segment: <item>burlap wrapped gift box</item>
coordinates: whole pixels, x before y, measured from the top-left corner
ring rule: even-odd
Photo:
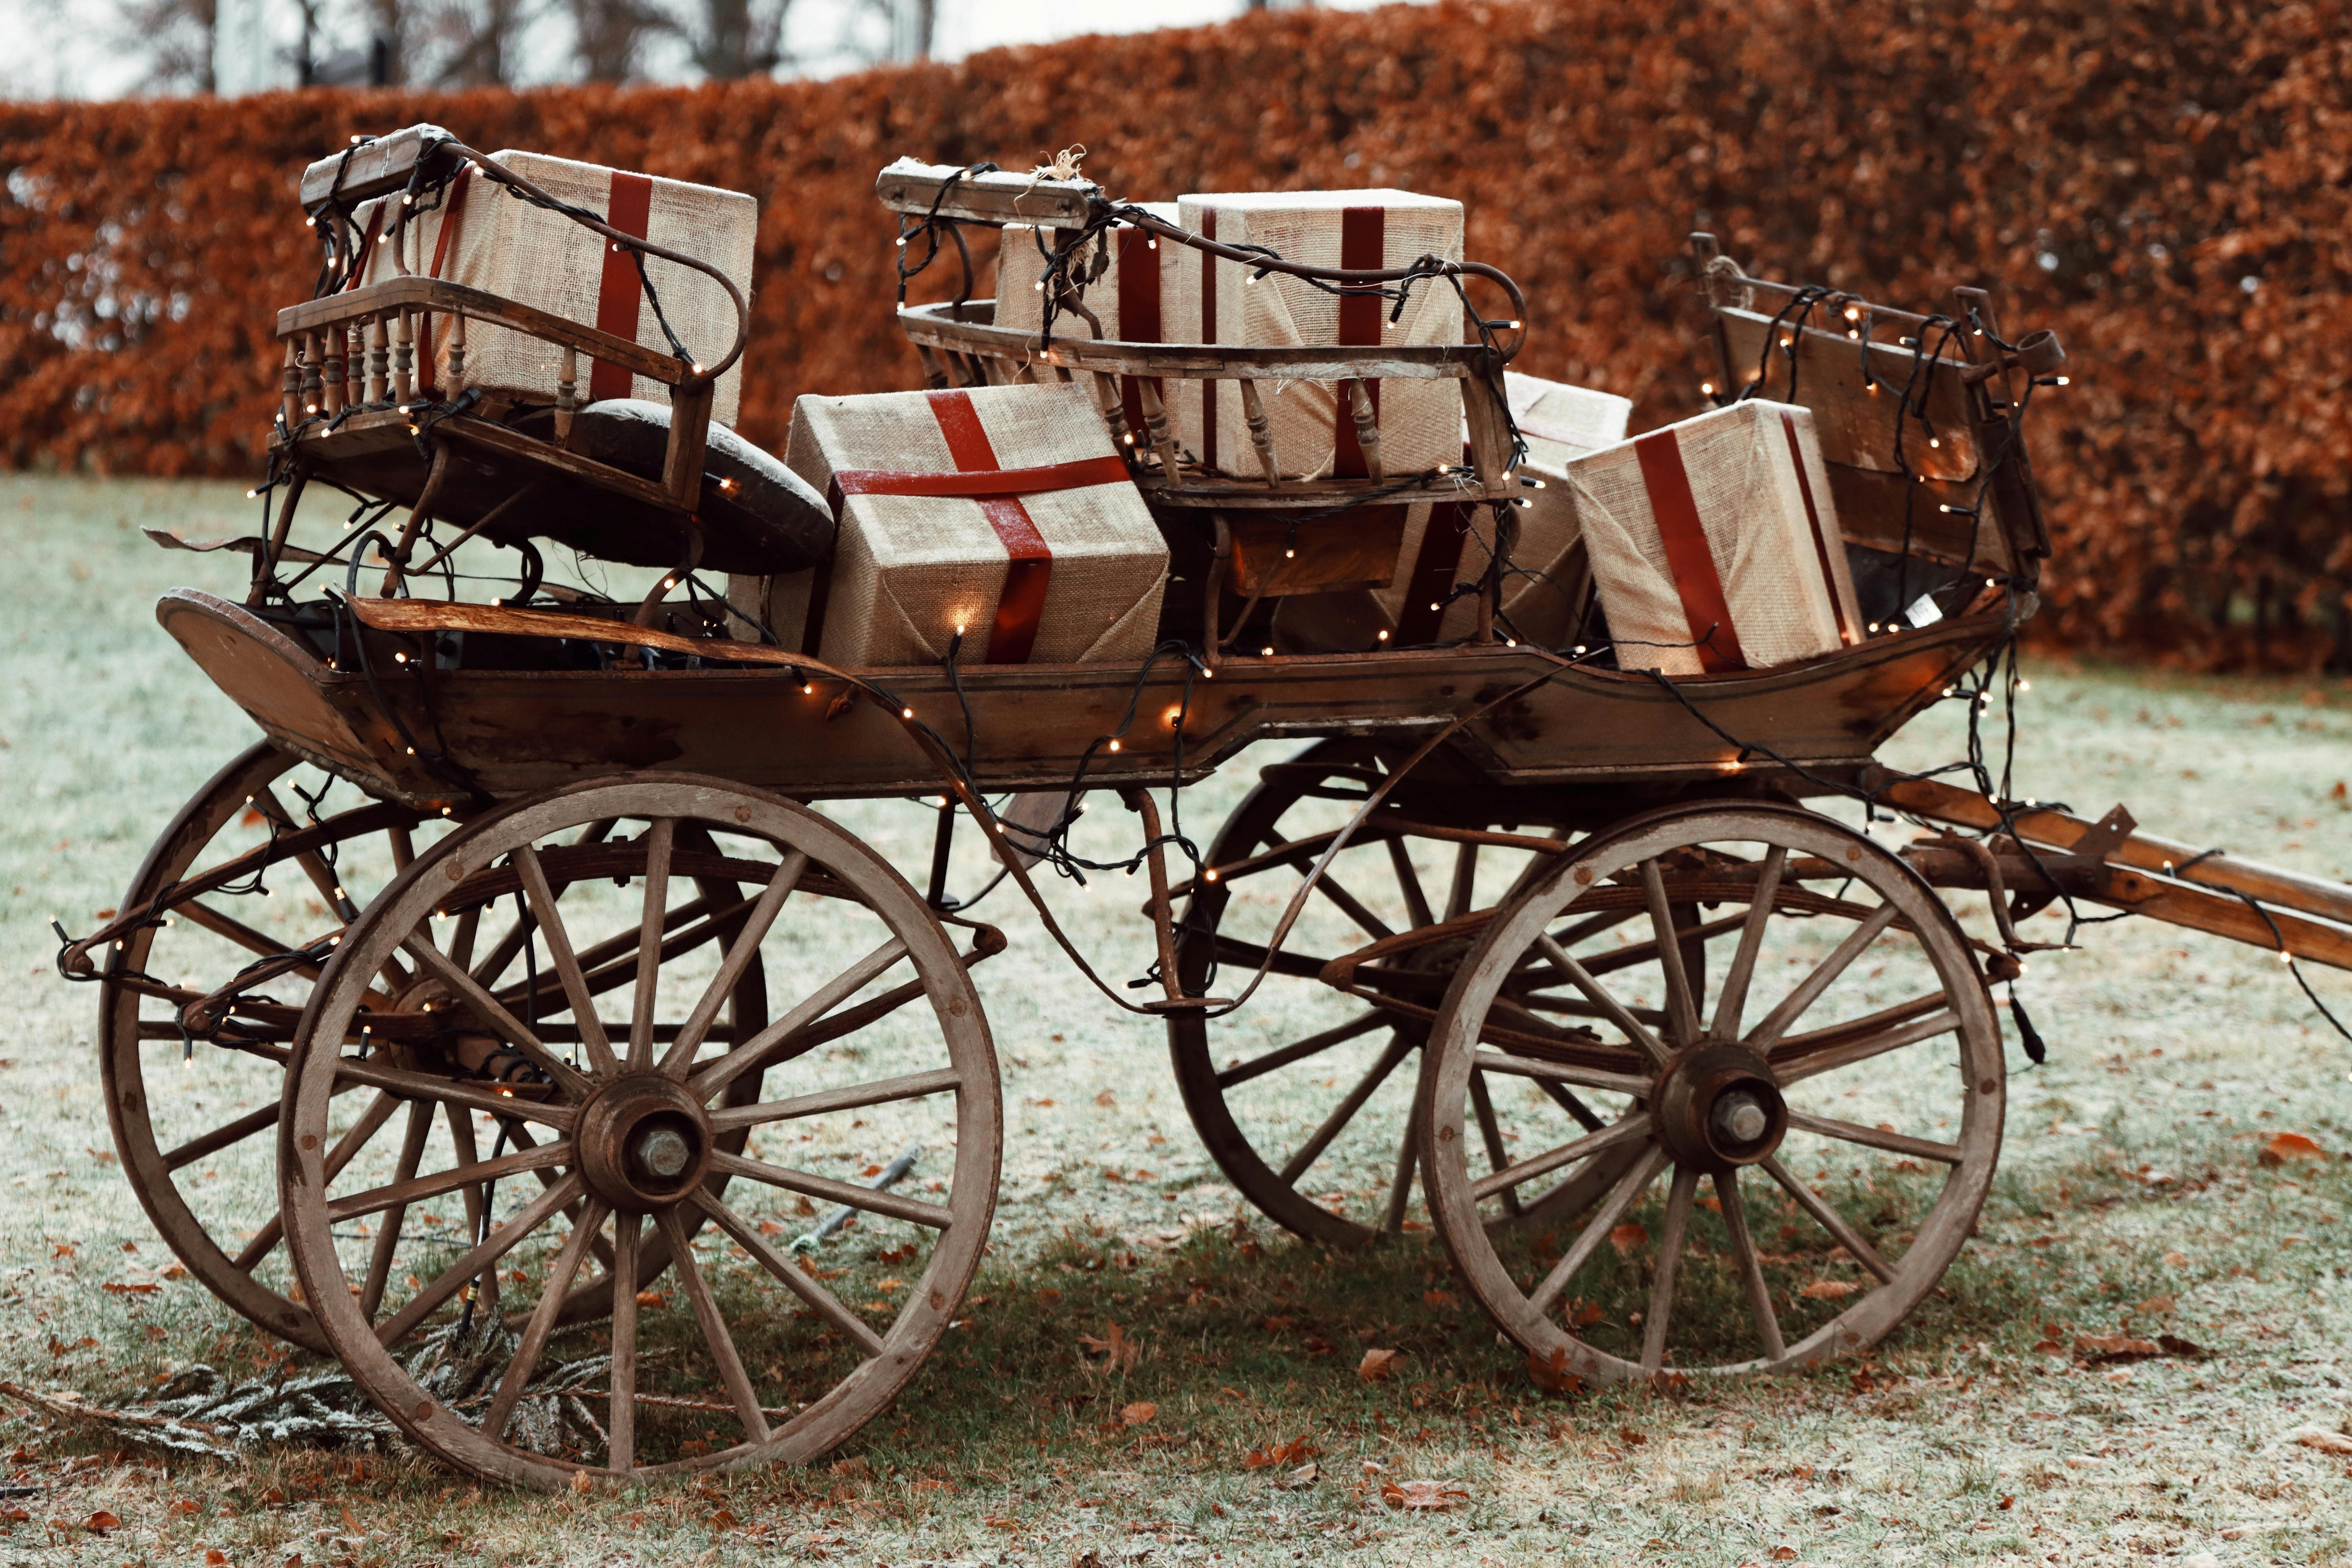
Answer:
[[[468,165],[446,187],[437,205],[411,218],[397,257],[392,243],[394,197],[366,205],[355,215],[367,251],[360,279],[370,284],[404,274],[431,276],[471,287],[603,330],[666,355],[673,351],[646,288],[658,299],[660,313],[692,358],[714,363],[733,342],[739,319],[723,288],[705,274],[658,258],[646,258],[642,281],[635,258],[570,218],[517,197]],[[724,273],[749,300],[758,214],[755,199],[740,193],[509,149],[491,154],[491,161],[622,231],[702,260]],[[468,320],[463,382],[553,403],[562,372],[562,349],[513,330]],[[667,402],[667,387],[614,366],[595,363],[581,365],[580,401],[635,398]],[[419,384],[452,396],[451,333],[444,320],[429,317],[417,341]],[[712,418],[731,426],[740,409],[740,360],[715,384]]]
[[[1567,488],[1589,555],[1620,667],[1687,676],[1768,667],[1823,655],[1857,641],[1861,631],[1851,578],[1810,410],[1753,399],[1707,413],[1566,464]]]
[[[765,607],[780,642],[843,667],[938,665],[961,629],[961,663],[1048,663],[1141,660],[1154,646],[1168,557],[1166,543],[1085,390],[1070,383],[841,397],[803,395],[795,405],[785,463],[839,508],[835,556],[826,567],[774,580]]]
[[[1465,334],[1461,300],[1451,285],[1437,279],[1416,284],[1401,320],[1391,321],[1392,301],[1370,291],[1334,294],[1279,272],[1254,281],[1252,268],[1181,247],[1173,308],[1166,311],[1169,342],[1258,346],[1438,344],[1460,342]],[[1381,188],[1377,190],[1191,195],[1179,198],[1181,226],[1223,244],[1267,247],[1287,260],[1349,269],[1400,268],[1426,255],[1460,259],[1464,212],[1459,202]],[[1280,469],[1285,478],[1360,477],[1368,471],[1350,412],[1332,383],[1258,382]],[[1453,379],[1389,378],[1368,384],[1378,419],[1383,471],[1391,478],[1459,462],[1462,416],[1459,387]],[[1184,383],[1173,402],[1177,442],[1213,472],[1253,479],[1260,473],[1235,382]]]

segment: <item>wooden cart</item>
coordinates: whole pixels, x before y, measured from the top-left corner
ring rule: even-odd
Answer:
[[[1499,571],[1467,584],[1484,608],[1465,643],[1298,655],[1257,651],[1279,568],[1239,589],[1230,557],[1263,524],[1416,493],[1491,508],[1517,494],[1517,442],[1499,380],[1525,312],[1499,273],[1432,264],[1417,282],[1503,287],[1515,314],[1467,344],[1423,350],[1207,350],[1000,330],[986,300],[906,307],[900,317],[936,384],[1084,380],[1171,533],[1210,576],[1152,664],[837,669],[743,632],[692,587],[695,560],[761,548],[706,473],[709,380],[740,348],[699,365],[430,278],[331,289],[279,315],[289,368],[275,446],[284,501],[243,605],[188,589],[161,601],[163,627],[265,732],[167,827],[110,925],[67,946],[60,967],[101,984],[100,1066],[124,1170],[189,1269],[253,1322],[340,1361],[421,1446],[481,1476],[545,1487],[824,1453],[886,1406],[925,1357],[986,1335],[958,1316],[993,1212],[1002,1131],[997,1065],[972,968],[1004,944],[946,897],[950,831],[971,824],[1091,980],[1031,878],[1087,793],[1135,811],[1156,942],[1148,1001],[1105,984],[1112,1005],[1164,1017],[1183,1100],[1219,1166],[1269,1216],[1329,1245],[1433,1226],[1482,1307],[1539,1365],[1591,1380],[1781,1370],[1873,1344],[1927,1294],[1973,1225],[2000,1148],[2005,1066],[1991,987],[2020,969],[2011,917],[2068,896],[2352,966],[2352,893],[2096,823],[1883,770],[1877,747],[1932,702],[1990,703],[2048,546],[2017,426],[2055,342],[2006,340],[1981,294],[1930,318],[1747,277],[1698,237],[1720,399],[1760,394],[1814,410],[1874,635],[1803,665],[1674,681],[1612,668],[1604,647],[1521,643],[1495,616]],[[1350,479],[1216,479],[1175,446],[1153,380],[1332,380],[1454,377],[1468,410],[1466,473],[1386,476]],[[918,243],[966,245],[958,225],[1040,224],[1072,266],[1119,209],[1086,184],[893,172],[881,192]],[[674,572],[637,605],[569,597],[458,603],[436,523],[524,549],[541,536]],[[523,330],[564,355],[566,386],[551,410],[423,392],[408,350],[425,319]],[[568,439],[576,356],[617,362],[677,389],[667,450],[634,470],[585,457]],[[471,152],[425,127],[339,160],[305,194],[331,237],[361,196],[431,194]],[[1277,737],[1313,742],[1271,766],[1191,868],[1156,798]],[[811,803],[890,795],[940,802],[932,863],[899,868]],[[333,484],[403,527],[295,537],[296,503]],[[1851,797],[1960,832],[1899,848],[1808,804]],[[1937,889],[1983,889],[1993,935],[1970,936]],[[236,1169],[277,1167],[275,1210],[240,1209]],[[1127,377],[1150,389],[1139,430],[1123,414]],[[1324,274],[1337,288],[1393,287],[1400,275]],[[1264,266],[1163,224],[1157,237]]]

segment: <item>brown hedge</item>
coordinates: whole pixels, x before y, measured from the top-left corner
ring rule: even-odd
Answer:
[[[2074,385],[2039,400],[2032,447],[2060,541],[2044,626],[2072,646],[2154,650],[2189,663],[2352,663],[2344,305],[2352,258],[2352,0],[2243,9],[2199,0],[1992,0],[1941,7],[1890,0],[1542,0],[1255,16],[1226,26],[992,52],[957,66],[885,70],[824,83],[743,83],[684,89],[334,93],[0,108],[0,462],[162,473],[251,473],[274,392],[271,311],[307,291],[316,261],[291,193],[297,170],[351,132],[433,119],[482,147],[530,146],[752,191],[763,203],[744,433],[775,446],[797,393],[911,385],[915,363],[890,321],[889,223],[868,195],[876,168],[898,153],[1015,163],[1075,141],[1090,146],[1087,172],[1137,198],[1227,187],[1391,184],[1459,195],[1471,205],[1470,248],[1525,282],[1537,333],[1524,367],[1630,394],[1646,424],[1692,412],[1699,377],[1683,237],[1707,226],[1753,268],[1927,305],[1962,281],[1995,287],[2010,324],[2055,327],[2074,353]]]

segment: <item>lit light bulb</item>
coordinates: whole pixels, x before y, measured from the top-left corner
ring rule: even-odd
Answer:
[[[1384,642],[1390,639],[1391,634],[1389,631],[1384,629],[1380,631],[1377,635],[1377,640]]]
[[[1703,395],[1712,396],[1716,389],[1714,384],[1710,381],[1701,383],[1701,389]]]
[[[1121,742],[1116,739],[1112,739],[1108,744],[1108,750],[1115,754],[1121,750]]]
[[[903,707],[901,712],[902,720],[911,721],[914,717],[914,710],[909,707]]]

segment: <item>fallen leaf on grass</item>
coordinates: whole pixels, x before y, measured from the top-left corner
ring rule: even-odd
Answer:
[[[2261,1164],[2275,1167],[2294,1159],[2326,1158],[2326,1152],[2315,1141],[2303,1134],[2282,1131],[2269,1139],[2258,1157]]]
[[[1090,1371],[1128,1373],[1137,1364],[1141,1353],[1140,1346],[1126,1335],[1121,1326],[1115,1322],[1109,1322],[1102,1337],[1080,1334],[1078,1342],[1086,1353],[1103,1357],[1099,1363],[1089,1363]]]
[[[1357,1368],[1357,1376],[1367,1382],[1385,1381],[1391,1376],[1394,1363],[1402,1352],[1392,1349],[1374,1348],[1366,1351]]]
[[[1545,1392],[1556,1394],[1574,1394],[1583,1387],[1580,1376],[1568,1370],[1566,1347],[1555,1347],[1549,1356],[1541,1356],[1531,1352],[1528,1358],[1528,1370],[1531,1379]]]
[[[722,1531],[735,1527],[741,1521],[729,1510],[723,1508],[713,1513],[709,1521],[709,1528],[715,1532]]]
[[[2315,1426],[2305,1426],[2292,1433],[2292,1440],[2298,1445],[2333,1455],[2352,1455],[2352,1437],[2338,1432]]]
[[[1774,1548],[1770,1555],[1774,1562],[1793,1562],[1798,1554],[1794,1548],[1784,1544]]]
[[[100,1288],[107,1292],[120,1294],[149,1294],[160,1291],[160,1284],[151,1282],[105,1281]]]
[[[1442,1481],[1423,1480],[1383,1483],[1381,1489],[1381,1500],[1387,1505],[1410,1510],[1445,1510],[1468,1499],[1469,1493]]]
[[[230,1562],[226,1553],[216,1548],[206,1550],[205,1560],[207,1568],[226,1568]]]
[[[1603,1310],[1596,1303],[1584,1302],[1577,1305],[1568,1319],[1571,1327],[1580,1329],[1601,1322],[1605,1316]]]
[[[1621,1428],[1619,1439],[1628,1447],[1639,1447],[1644,1445],[1648,1440],[1645,1434],[1632,1428]]]
[[[102,1534],[120,1528],[121,1521],[119,1517],[110,1511],[100,1510],[89,1515],[83,1522],[83,1528],[89,1532]]]
[[[173,1501],[165,1511],[173,1515],[179,1516],[192,1515],[201,1511],[200,1505],[191,1499],[182,1498]]]
[[[1858,1283],[1844,1280],[1822,1279],[1811,1282],[1801,1289],[1800,1294],[1806,1298],[1827,1300],[1841,1300],[1859,1291],[1862,1288]]]
[[[2053,1338],[2045,1338],[2033,1344],[2032,1351],[2036,1353],[2046,1355],[2063,1355],[2067,1353],[2067,1348],[2063,1341]]]
[[[1632,1251],[1646,1243],[1647,1234],[1645,1227],[1640,1223],[1626,1223],[1614,1226],[1610,1233],[1610,1240],[1621,1256],[1629,1255]]]
[[[2079,1336],[2075,1344],[2075,1352],[2089,1364],[2107,1364],[2152,1359],[2164,1353],[2163,1347],[2158,1342],[2120,1333],[2105,1335]]]
[[[1244,1469],[1295,1467],[1318,1450],[1309,1436],[1303,1435],[1286,1443],[1247,1451],[1243,1462]]]
[[[2159,1345],[2167,1354],[2185,1360],[2200,1360],[2209,1358],[2212,1352],[2205,1347],[2186,1339],[2168,1334],[2160,1334],[2156,1337]]]
[[[2160,1293],[2139,1302],[2134,1310],[2138,1313],[2149,1316],[2170,1316],[2177,1310],[2177,1298],[2173,1295]]]
[[[1135,1402],[1123,1406],[1118,1415],[1122,1424],[1131,1426],[1150,1423],[1157,1415],[1157,1405],[1150,1402]]]
[[[1289,1489],[1301,1489],[1312,1486],[1319,1478],[1319,1465],[1312,1460],[1285,1474],[1280,1485]]]

